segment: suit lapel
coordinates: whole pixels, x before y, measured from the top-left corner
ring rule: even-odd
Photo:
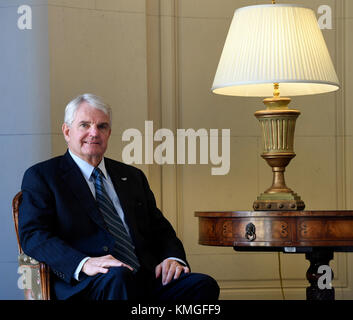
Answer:
[[[102,216],[100,213],[95,200],[89,187],[79,168],[74,161],[68,152],[66,152],[63,159],[61,167],[63,172],[62,177],[66,186],[70,189],[72,193],[76,197],[80,204],[94,222],[104,229],[106,229],[104,221]]]

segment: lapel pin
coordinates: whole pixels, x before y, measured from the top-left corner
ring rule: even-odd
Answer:
[[[121,180],[123,181],[127,181],[127,177],[122,177]]]

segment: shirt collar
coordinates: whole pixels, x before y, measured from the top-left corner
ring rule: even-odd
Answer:
[[[92,173],[95,167],[90,164],[76,155],[69,149],[69,152],[71,156],[80,169],[86,180],[90,180],[91,176]],[[106,172],[104,157],[100,163],[99,163],[98,167],[102,172],[105,179],[107,176],[107,170]]]

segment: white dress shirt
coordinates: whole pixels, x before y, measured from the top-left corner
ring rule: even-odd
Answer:
[[[110,177],[107,172],[105,166],[104,157],[98,166],[104,175],[103,180],[104,187],[113,203],[113,204],[123,223],[125,227],[129,234],[129,229],[125,221],[124,213],[119,200],[118,195],[117,195],[113,184]],[[74,154],[69,150],[69,152],[75,162],[79,167],[95,199],[96,197],[95,191],[94,180],[91,176],[93,171],[95,167],[80,158]]]
[[[104,157],[98,166],[104,175],[103,180],[104,187],[113,203],[113,204],[123,223],[128,233],[130,234],[129,228],[125,222],[125,218],[124,213],[112,182],[110,177],[107,172],[105,166]],[[91,176],[93,171],[95,167],[90,164],[74,154],[69,150],[71,156],[80,169],[95,199],[96,197],[95,191],[94,180]],[[75,271],[74,276],[75,280],[79,280],[79,273],[81,272],[83,265],[90,257],[85,257],[79,264]],[[174,257],[171,257],[167,259],[173,259],[178,261],[185,265],[187,264],[182,260]]]

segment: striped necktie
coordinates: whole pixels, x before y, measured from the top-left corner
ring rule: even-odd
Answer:
[[[99,168],[95,168],[92,173],[94,181],[96,196],[96,200],[99,208],[102,214],[107,227],[109,232],[113,235],[116,241],[115,242],[114,252],[117,259],[127,264],[133,268],[137,271],[140,266],[136,255],[134,249],[135,249],[131,238],[127,231],[108,194],[104,187],[103,182],[103,178],[104,174],[102,172]]]

